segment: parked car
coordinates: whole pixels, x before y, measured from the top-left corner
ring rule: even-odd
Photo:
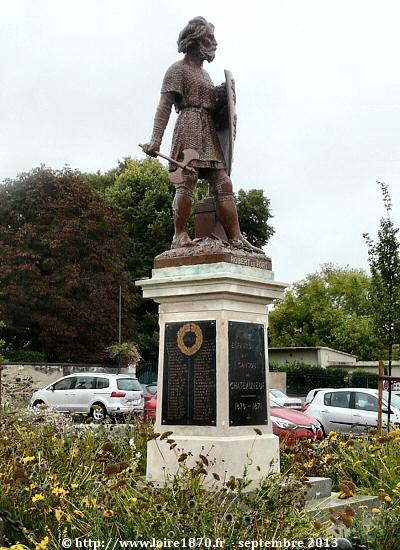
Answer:
[[[279,436],[280,440],[291,441],[307,439],[323,439],[324,435],[320,424],[316,419],[309,415],[299,411],[280,406],[275,400],[270,398],[270,415],[274,434]]]
[[[60,412],[79,413],[88,413],[96,420],[101,421],[108,415],[114,415],[132,413],[142,413],[144,404],[143,391],[139,382],[136,378],[122,374],[98,373],[76,373],[63,377],[45,388],[35,392],[31,399],[31,406],[35,407],[44,404],[49,406]]]
[[[146,395],[147,396],[155,395],[157,392],[157,382],[150,382],[152,383],[142,384],[141,384],[143,391],[145,399],[146,399]]]
[[[154,421],[156,417],[156,413],[157,405],[158,401],[157,394],[153,394],[155,395],[150,395],[145,398],[145,400],[143,412],[142,416],[145,420]]]
[[[331,431],[339,431],[345,433],[351,432],[357,434],[361,433],[367,429],[376,428],[378,417],[378,390],[366,388],[344,388],[340,389],[326,389],[318,391],[313,400],[306,408],[307,413],[315,417],[321,424],[326,435]],[[400,423],[400,398],[392,393],[391,406],[391,422]],[[388,411],[388,391],[383,391],[383,413],[382,418],[383,426],[387,425]]]
[[[281,406],[288,407],[299,410],[302,410],[302,402],[300,398],[293,398],[289,397],[284,393],[280,390],[274,389],[269,389],[270,398],[271,398],[277,403]]]

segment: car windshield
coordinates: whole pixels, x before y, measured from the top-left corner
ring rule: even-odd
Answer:
[[[400,397],[396,395],[392,392],[391,397],[391,405],[392,405],[398,409],[400,409]],[[384,391],[383,394],[383,398],[387,403],[389,400],[389,393],[386,391]]]
[[[117,386],[119,390],[132,391],[142,391],[142,388],[138,380],[133,378],[119,378],[121,379],[117,379]]]
[[[287,397],[282,391],[273,389],[269,391],[274,397],[279,398],[285,398]]]

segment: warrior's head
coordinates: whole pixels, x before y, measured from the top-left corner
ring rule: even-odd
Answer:
[[[214,26],[204,18],[200,16],[190,20],[183,30],[180,32],[177,43],[178,45],[178,52],[186,53],[198,52],[202,60],[213,61],[217,45],[214,35]]]

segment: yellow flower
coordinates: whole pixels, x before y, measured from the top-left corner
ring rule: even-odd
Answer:
[[[71,487],[72,489],[76,489],[80,486],[76,483],[71,483]]]
[[[388,495],[387,494],[384,498],[385,501],[388,502],[392,502],[392,498]]]
[[[36,550],[46,550],[47,547],[49,543],[49,537],[47,536],[37,545],[36,546]]]
[[[56,487],[53,487],[52,492],[54,494],[61,497],[64,497],[70,492],[58,486],[54,486]]]
[[[35,503],[35,502],[44,500],[44,496],[41,494],[35,494],[32,498],[32,502]]]
[[[29,433],[28,431],[28,436],[32,438],[36,437],[36,433],[34,431],[30,431]]]
[[[72,516],[69,512],[66,517],[66,520],[69,522],[71,522],[72,518]]]
[[[37,484],[35,483],[31,483],[30,488],[32,490],[34,490],[37,486]]]
[[[71,457],[74,458],[78,455],[78,448],[74,447],[71,450]]]
[[[380,514],[381,512],[380,508],[372,508],[372,510],[371,510],[373,514]]]
[[[97,506],[97,500],[98,499],[95,498],[91,499],[91,503],[94,508],[98,507]]]
[[[58,508],[54,510],[54,513],[56,518],[59,523],[63,514],[62,510],[59,508]]]
[[[86,506],[84,507],[89,508],[90,506],[90,502],[88,498],[86,497],[85,496],[82,500],[82,503]]]
[[[26,456],[28,457],[24,457],[23,460],[24,463],[27,463],[35,461],[36,457],[34,456]]]
[[[83,517],[84,515],[82,511],[77,509],[76,510],[75,508],[74,513],[80,517]]]
[[[3,476],[4,478],[4,473],[0,472],[0,480]]]
[[[324,447],[323,448],[328,446],[328,441],[325,439],[320,442],[320,447]]]
[[[138,499],[135,497],[134,497],[130,500],[132,500],[132,504],[135,505],[137,504]]]
[[[338,437],[338,434],[336,432],[332,431],[329,434],[328,439],[331,441],[337,441]]]
[[[111,518],[115,516],[115,512],[113,511],[114,510],[108,509],[103,512],[103,516],[107,518]]]

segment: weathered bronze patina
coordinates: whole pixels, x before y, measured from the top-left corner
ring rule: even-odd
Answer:
[[[262,250],[251,245],[241,233],[231,179],[228,174],[232,155],[233,131],[236,122],[233,108],[231,104],[234,99],[234,82],[229,72],[226,76],[226,83],[216,87],[208,74],[203,68],[203,61],[213,62],[217,45],[214,35],[214,26],[202,17],[197,17],[189,21],[178,37],[178,51],[184,53],[184,58],[170,66],[166,73],[162,84],[160,100],[155,117],[151,141],[143,146],[143,151],[152,156],[157,156],[173,105],[179,114],[175,127],[172,141],[171,158],[182,162],[185,149],[198,152],[198,158],[194,158],[189,165],[193,170],[183,170],[182,178],[171,177],[176,189],[173,205],[175,232],[171,248],[193,247],[199,243],[191,240],[186,231],[192,207],[192,197],[199,177],[207,180],[213,189],[215,200],[216,216],[222,225],[229,243],[231,247],[259,254],[264,254]],[[229,149],[220,139],[224,132],[230,143]],[[171,175],[177,168],[175,163],[169,163]]]

